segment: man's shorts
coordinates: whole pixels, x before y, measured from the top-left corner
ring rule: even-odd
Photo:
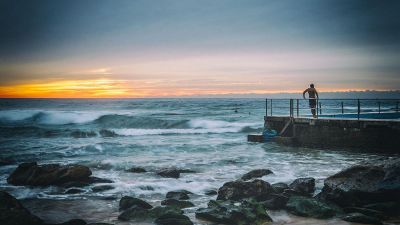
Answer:
[[[317,99],[309,99],[309,104],[310,108],[316,108],[317,101],[315,100]]]

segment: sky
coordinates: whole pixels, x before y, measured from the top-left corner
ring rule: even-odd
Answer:
[[[39,0],[35,1],[9,0],[0,0],[0,97],[53,97],[57,98],[84,97],[164,97],[242,94],[297,93],[302,91],[312,82],[320,92],[377,90],[381,91],[400,90],[400,1],[394,0],[151,0]]]

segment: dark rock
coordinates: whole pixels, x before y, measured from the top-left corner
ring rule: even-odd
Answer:
[[[170,213],[183,214],[182,210],[178,209],[178,208],[166,206],[164,207],[160,207],[160,206],[150,209],[144,209],[140,207],[139,207],[134,206],[126,210],[118,216],[118,219],[123,221],[134,220],[142,220],[153,219],[158,218],[166,214]]]
[[[114,187],[110,185],[99,185],[101,186],[96,186],[92,188],[92,191],[95,192],[100,192],[109,190],[114,189]]]
[[[255,169],[257,170],[253,170],[243,175],[241,179],[245,181],[255,178],[259,178],[266,175],[273,173],[271,170],[265,169]]]
[[[382,225],[382,222],[378,219],[373,217],[367,216],[363,214],[359,213],[352,213],[347,215],[342,218],[345,221],[352,222],[365,224]]]
[[[185,200],[189,199],[188,192],[184,190],[180,190],[182,191],[171,191],[166,194],[166,198],[168,199]],[[189,193],[191,193],[190,191]]]
[[[276,210],[285,208],[287,203],[289,199],[288,197],[278,194],[272,194],[268,196],[268,198],[260,202],[266,209]]]
[[[180,173],[195,173],[195,171],[187,169],[168,168],[166,168],[157,172],[157,174],[163,177],[172,178],[178,178],[180,177]]]
[[[91,176],[86,179],[78,181],[73,181],[64,183],[59,186],[61,186],[66,188],[75,187],[82,187],[97,183],[113,183],[113,181],[111,180],[102,178],[94,177]]]
[[[31,163],[23,163],[18,166],[7,179],[7,182],[14,185],[28,185],[37,186],[58,185],[69,182],[85,180],[89,178],[92,173],[88,167],[80,165],[68,165],[64,166],[57,164],[53,164],[39,165],[35,162]]]
[[[125,197],[122,197],[119,203],[119,206],[120,210],[124,210],[130,208],[134,206],[139,208],[146,209],[150,209],[154,207],[150,205],[150,204],[145,201],[138,198],[136,198],[128,196],[123,196]]]
[[[284,190],[289,189],[289,185],[288,185],[285,183],[275,183],[271,185],[274,191],[274,193],[275,193],[279,194],[284,192]]]
[[[43,221],[38,217],[34,215],[33,215],[25,208],[22,205],[18,200],[6,192],[4,191],[0,191],[0,224],[3,225],[38,225],[42,225]]]
[[[217,200],[239,200],[245,198],[254,197],[258,197],[262,195],[268,195],[273,193],[273,189],[271,185],[269,183],[262,180],[257,179],[250,182],[246,182],[239,180],[225,183],[218,191],[218,195]]]
[[[72,219],[68,221],[63,223],[57,224],[58,225],[84,225],[88,224],[83,220],[79,219]]]
[[[273,221],[266,212],[262,205],[256,202],[252,201],[243,201],[240,203],[235,203],[231,201],[226,201],[224,202],[211,200],[208,204],[208,208],[201,208],[197,210],[195,214],[197,218],[207,220],[213,222],[222,224],[235,225],[250,224],[255,225],[259,225],[267,223]]]
[[[172,199],[167,199],[162,201],[161,204],[161,205],[165,205],[173,207],[182,208],[187,208],[192,207],[195,205],[189,201],[184,201],[171,198]]]
[[[86,191],[83,189],[73,188],[71,188],[67,190],[63,193],[68,194],[76,194],[81,193]]]
[[[113,225],[115,224],[103,223],[91,223],[89,224],[86,225]]]
[[[211,189],[212,190],[207,190],[206,189],[205,194],[209,196],[217,195],[218,194],[217,190]]]
[[[400,202],[381,202],[377,203],[369,204],[363,206],[363,208],[365,208],[378,211],[384,213],[384,215],[389,216],[396,216],[400,215]]]
[[[313,178],[299,178],[295,180],[289,185],[290,190],[291,189],[292,189],[297,192],[306,195],[311,195],[314,193],[315,189],[315,179]]]
[[[193,225],[193,224],[189,218],[189,217],[186,216],[178,213],[168,213],[163,215],[162,215],[155,220],[155,224],[160,225]]]
[[[285,189],[282,194],[283,195],[289,198],[289,197],[294,196],[305,195],[292,189]]]
[[[369,216],[374,217],[379,219],[383,219],[385,218],[384,214],[380,211],[375,210],[366,208],[356,207],[348,207],[343,209],[345,213],[360,213]]]
[[[389,202],[391,201],[400,202],[400,159],[394,159],[396,160],[391,160],[375,162],[365,162],[361,165],[353,166],[327,178],[324,183],[324,186],[320,195],[320,198],[334,202],[343,207],[352,206],[359,206],[381,202]]]
[[[293,196],[289,198],[289,200],[286,205],[287,210],[293,214],[300,216],[306,217],[321,218],[321,219],[328,218],[332,217],[336,215],[341,214],[341,210],[337,207],[331,204],[325,203],[314,198],[312,198],[301,196]]]
[[[119,136],[114,132],[109,130],[103,129],[101,130],[100,130],[99,134],[103,137],[114,137]]]
[[[144,168],[138,167],[133,167],[129,169],[128,168],[127,172],[138,173],[143,173],[147,172]]]

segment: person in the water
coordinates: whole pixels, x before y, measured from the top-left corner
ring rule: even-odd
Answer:
[[[316,118],[316,113],[317,99],[319,98],[318,93],[314,86],[314,84],[310,84],[310,87],[306,89],[303,93],[303,98],[306,99],[305,97],[305,93],[308,93],[309,97],[309,106],[311,110],[311,112],[313,116],[313,118]]]

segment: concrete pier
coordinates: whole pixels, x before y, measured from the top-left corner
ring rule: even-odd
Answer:
[[[300,118],[271,116],[265,116],[265,127],[276,130],[280,135],[273,139],[277,142],[284,144],[299,146],[325,148],[358,148],[383,152],[400,152],[400,120],[388,120],[356,119],[320,118],[316,119],[310,118]]]

